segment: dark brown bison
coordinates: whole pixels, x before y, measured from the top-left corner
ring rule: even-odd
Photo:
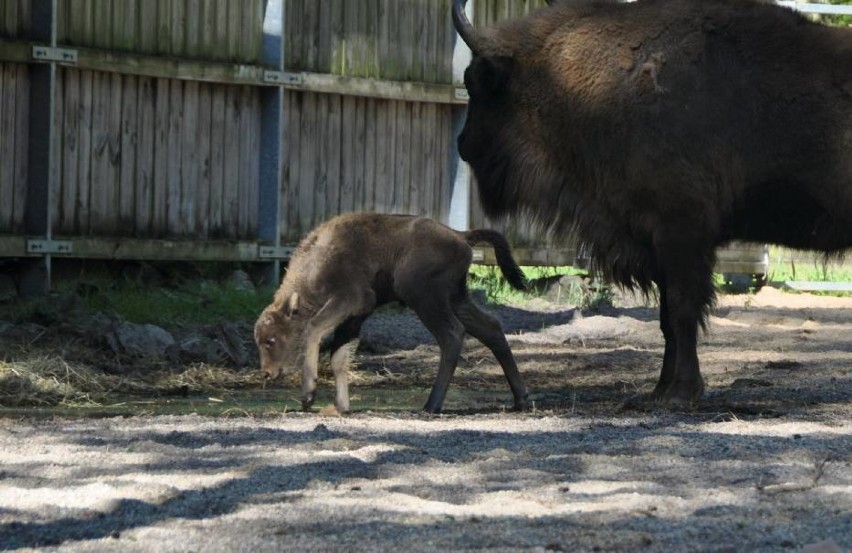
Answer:
[[[529,216],[547,230],[564,235],[572,233],[589,248],[599,269],[617,283],[649,293],[656,283],[660,304],[660,325],[666,342],[662,370],[653,396],[662,400],[694,401],[704,393],[696,348],[699,326],[704,327],[715,295],[712,277],[716,248],[733,240],[775,243],[834,255],[852,247],[852,29],[824,27],[773,3],[748,0],[644,0],[634,3],[577,0],[557,2],[524,18],[476,31],[463,13],[464,0],[454,0],[453,17],[458,32],[474,53],[464,78],[470,97],[466,124],[457,141],[460,154],[473,168],[487,214]]]
[[[287,272],[271,304],[262,312],[255,326],[254,337],[260,352],[261,368],[269,379],[302,366],[303,409],[308,409],[314,401],[320,343],[325,336],[333,332],[331,343],[331,362],[336,384],[335,404],[339,412],[349,411],[347,375],[349,360],[356,346],[362,324],[378,305],[398,301],[413,309],[438,342],[441,352],[438,374],[424,411],[440,412],[466,333],[478,339],[494,353],[508,379],[516,409],[524,409],[527,403],[527,392],[499,322],[479,309],[469,298],[465,281],[472,258],[471,243],[486,242],[493,245],[499,267],[511,285],[519,289],[526,287],[523,274],[513,259],[507,242],[500,233],[490,230],[455,231],[430,219],[412,216],[359,213],[339,216],[317,227],[300,243],[289,263]]]

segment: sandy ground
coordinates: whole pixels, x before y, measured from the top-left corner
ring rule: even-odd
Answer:
[[[388,311],[367,325],[352,395],[368,385],[391,395],[403,393],[394,382],[422,382],[423,396],[408,408],[378,412],[362,410],[346,417],[323,416],[319,413],[284,413],[266,417],[157,416],[82,420],[0,419],[0,548],[79,551],[585,551],[724,552],[801,551],[806,546],[829,538],[847,552],[852,545],[852,298],[793,295],[768,288],[753,296],[723,296],[699,351],[708,390],[705,400],[692,410],[672,412],[634,398],[653,389],[663,351],[654,309],[636,305],[590,314],[539,302],[493,310],[503,321],[536,406],[529,414],[506,412],[511,396],[495,361],[481,345],[469,341],[443,416],[419,415],[437,362],[437,349],[410,315]]]

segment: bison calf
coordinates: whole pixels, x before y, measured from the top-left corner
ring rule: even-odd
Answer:
[[[285,277],[272,302],[261,314],[255,326],[254,335],[260,354],[262,369],[269,380],[302,365],[302,406],[307,410],[314,402],[320,341],[332,332],[331,363],[336,383],[335,405],[340,413],[349,410],[347,371],[349,360],[356,347],[362,323],[380,305],[397,300],[412,308],[440,345],[441,353],[438,375],[424,410],[435,413],[441,410],[449,382],[456,367],[466,332],[478,339],[494,353],[508,379],[516,409],[524,409],[527,403],[527,392],[499,322],[476,307],[469,297],[465,281],[472,258],[471,243],[488,242],[494,247],[499,266],[510,284],[517,289],[524,289],[524,276],[513,259],[505,238],[496,231],[482,230],[458,232],[429,219],[411,216],[370,214],[341,215],[314,229],[299,245],[290,261]]]

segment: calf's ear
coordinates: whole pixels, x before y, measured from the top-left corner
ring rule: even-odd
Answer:
[[[285,305],[284,312],[285,316],[289,318],[296,314],[298,312],[299,304],[299,294],[295,291],[288,299]]]

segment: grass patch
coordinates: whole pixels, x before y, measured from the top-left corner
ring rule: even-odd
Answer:
[[[544,287],[536,284],[548,281],[555,281],[565,275],[586,275],[587,271],[570,266],[543,267],[535,266],[526,266],[521,268],[530,284],[530,290],[525,292],[516,290],[509,285],[498,267],[487,265],[472,265],[469,272],[468,285],[470,289],[484,289],[488,302],[497,304],[514,303],[522,303],[532,298],[540,296],[546,291]]]

